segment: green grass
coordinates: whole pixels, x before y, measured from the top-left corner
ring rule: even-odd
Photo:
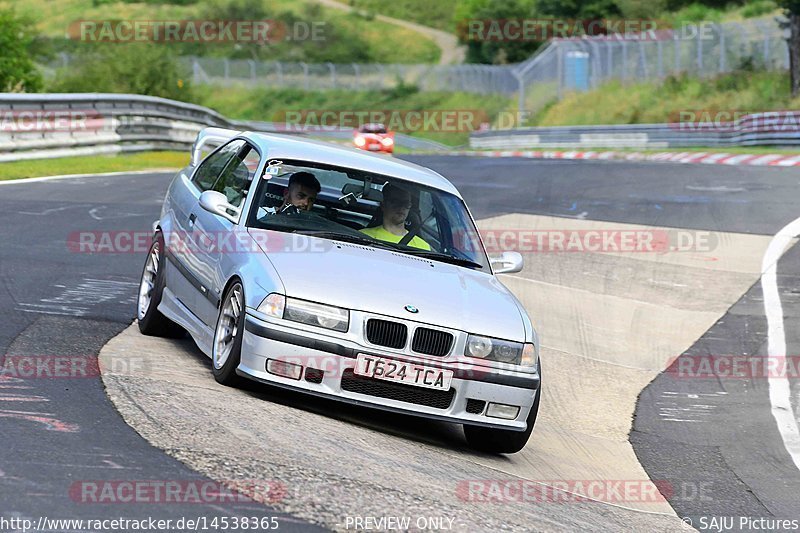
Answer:
[[[397,63],[436,63],[441,52],[433,41],[413,31],[365,17],[322,6],[306,0],[263,0],[270,17],[292,12],[297,20],[308,22],[324,22],[323,35],[335,34],[335,40],[356,37],[365,44],[365,54],[372,62]],[[202,2],[186,5],[177,5],[165,3],[109,1],[101,3],[90,0],[58,0],[57,9],[52,0],[0,0],[0,7],[13,7],[18,13],[27,15],[36,21],[35,29],[44,36],[54,38],[63,38],[70,32],[70,25],[82,20],[102,21],[107,20],[200,20],[208,6]],[[310,42],[278,42],[270,48],[269,60],[301,61],[308,60],[308,54],[324,54],[326,46],[341,46],[334,42],[310,43]],[[225,54],[226,47],[217,45],[210,53]],[[296,57],[299,51],[304,51],[303,57]],[[124,46],[119,43],[110,46]],[[320,62],[328,59],[315,59]]]
[[[741,71],[709,79],[702,79],[683,77],[669,77],[663,84],[647,83],[623,85],[619,82],[612,82],[590,92],[568,94],[561,101],[553,103],[532,118],[528,125],[548,126],[571,125],[664,123],[677,120],[681,111],[707,111],[711,113],[734,111],[745,112],[796,109],[800,106],[800,99],[791,99],[788,75],[784,72],[761,72]]]
[[[271,121],[285,121],[286,111],[382,111],[386,112],[414,110],[419,111],[444,110],[453,111],[474,111],[484,114],[491,123],[500,113],[513,108],[513,99],[494,95],[482,95],[467,93],[419,92],[407,86],[390,90],[374,91],[359,91],[337,90],[308,92],[295,89],[259,89],[229,88],[222,90],[212,87],[197,87],[197,103],[210,107],[228,117],[248,120]],[[447,132],[426,130],[405,132],[415,136],[455,146],[468,144],[469,131]]]
[[[674,12],[663,13],[660,18],[675,28],[685,23],[695,23],[703,21],[723,22],[740,20],[748,18],[761,17],[780,14],[780,10],[774,0],[752,0],[741,6],[729,6],[723,10],[695,3]]]
[[[395,0],[391,1],[381,0],[336,0],[369,13],[376,13],[399,19],[405,20],[451,32],[455,31],[454,14],[457,6],[463,2],[459,0]]]
[[[71,157],[50,159],[16,161],[0,163],[0,181],[36,177],[59,175],[100,173],[154,169],[180,169],[189,163],[189,156],[188,152],[145,152],[133,154]]]

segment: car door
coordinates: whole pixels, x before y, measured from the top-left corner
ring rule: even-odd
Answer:
[[[209,244],[202,241],[202,235],[194,229],[198,215],[202,209],[198,203],[201,193],[211,189],[221,174],[246,142],[242,140],[233,140],[216,150],[200,163],[190,178],[181,176],[182,183],[177,186],[173,198],[174,219],[173,224],[175,231],[168,235],[169,263],[167,274],[168,278],[167,282],[180,302],[197,318],[202,320],[201,313],[206,295],[203,285],[200,281],[200,273],[206,269],[203,263],[203,249]]]
[[[223,268],[221,262],[224,255],[233,260],[245,260],[243,255],[254,251],[247,247],[247,235],[241,226],[203,209],[198,205],[194,212],[196,216],[193,234],[197,240],[197,275],[200,286],[201,297],[197,300],[197,314],[205,324],[212,326],[216,323],[219,302],[227,279],[226,272],[230,270]],[[229,203],[238,208],[243,207],[261,160],[260,154],[254,146],[245,142],[226,165],[210,189],[225,195]],[[242,213],[240,217],[241,222],[245,219],[246,214]]]

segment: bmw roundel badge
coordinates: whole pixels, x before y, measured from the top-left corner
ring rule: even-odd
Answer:
[[[411,313],[418,313],[419,311],[419,309],[414,306],[409,304],[404,307],[406,311],[410,312]]]

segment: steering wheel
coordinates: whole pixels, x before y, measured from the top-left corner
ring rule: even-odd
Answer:
[[[288,204],[282,208],[278,213],[279,214],[290,215],[297,215],[301,214],[299,208],[292,204]]]

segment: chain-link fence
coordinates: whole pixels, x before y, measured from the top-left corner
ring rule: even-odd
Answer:
[[[266,87],[288,87],[309,90],[343,89],[352,91],[391,88],[401,83],[414,85],[425,91],[459,91],[486,94],[518,95],[520,111],[533,111],[571,91],[586,91],[612,79],[627,82],[655,80],[683,72],[695,76],[707,76],[747,66],[766,69],[789,68],[788,46],[776,20],[769,18],[721,24],[703,24],[639,35],[618,35],[551,40],[526,61],[515,65],[443,65],[296,63],[192,57],[181,59],[195,84],[240,85]],[[59,61],[49,67],[66,67],[70,61],[69,56],[62,55]]]
[[[383,89],[393,87],[401,83],[415,85],[426,91],[459,91],[483,93],[512,93],[517,90],[517,84],[509,66],[500,66],[471,64],[447,66],[420,64],[335,64],[331,63],[317,64],[298,62],[261,62],[250,60],[234,60],[218,58],[195,58],[184,58],[185,65],[191,70],[194,83],[227,85],[240,84],[260,86],[301,88],[307,90],[328,90],[333,89],[362,90]]]
[[[698,77],[705,77],[746,67],[757,69],[789,69],[789,52],[785,37],[776,21],[769,19],[758,19],[749,21],[718,24],[711,23],[684,27],[677,31],[669,30],[634,36],[617,35],[574,39],[552,40],[528,61],[515,66],[515,75],[518,81],[519,109],[536,110],[544,104],[572,91],[587,91],[605,82],[616,80],[626,83],[662,79],[667,76],[683,73]]]

